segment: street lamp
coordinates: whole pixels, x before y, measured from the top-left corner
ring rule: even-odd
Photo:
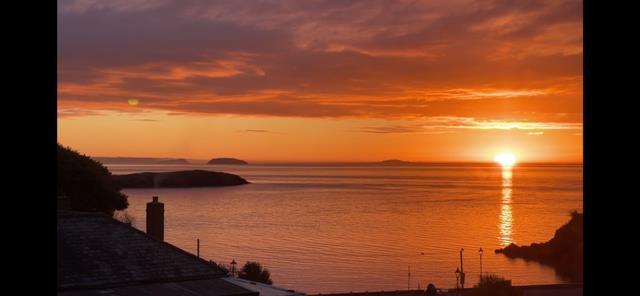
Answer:
[[[480,260],[480,278],[482,278],[482,259],[483,251],[481,247],[478,252],[479,252]]]
[[[460,276],[460,285],[464,290],[465,279],[465,275],[463,265],[463,253],[464,249],[462,248],[461,247],[460,254],[460,272],[459,270]]]
[[[235,277],[236,271],[236,264],[237,264],[234,258],[230,264],[231,264],[231,276],[234,277]]]

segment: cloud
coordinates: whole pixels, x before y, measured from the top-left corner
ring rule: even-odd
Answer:
[[[133,121],[150,122],[157,122],[160,120],[150,119],[146,119],[142,118],[144,119],[130,119]]]
[[[271,132],[269,130],[259,129],[246,129],[241,132],[257,133],[267,133]]]
[[[560,113],[568,114],[561,122],[581,122],[582,34],[581,1],[310,1],[86,1],[62,1],[59,6],[58,92],[60,104],[69,110],[86,110],[86,116],[102,110],[129,112],[152,110],[194,115],[227,114],[296,117],[364,117],[390,119],[452,117],[521,122],[556,122]],[[132,98],[140,100],[137,111],[122,104]]]
[[[89,109],[77,108],[65,108],[63,109],[58,109],[57,113],[57,117],[60,118],[78,117],[83,116],[89,116],[100,115],[100,112],[94,111]]]
[[[515,122],[491,120],[478,120],[473,118],[455,117],[434,117],[421,121],[419,123],[402,125],[391,125],[369,126],[351,130],[355,132],[388,134],[395,133],[409,133],[436,134],[451,133],[458,129],[500,130],[582,130],[582,123],[537,122]],[[544,135],[543,131],[528,132],[527,135]]]
[[[419,124],[413,124],[409,125],[401,125],[379,126],[372,126],[355,129],[348,131],[355,132],[367,133],[380,134],[388,134],[409,133],[432,134],[440,134],[453,133],[453,131],[438,131],[430,130],[430,127],[425,125]]]

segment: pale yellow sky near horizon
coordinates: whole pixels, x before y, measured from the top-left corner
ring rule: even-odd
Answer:
[[[209,159],[215,157],[232,157],[253,161],[373,161],[388,159],[400,159],[410,161],[491,161],[496,154],[503,152],[513,152],[520,161],[537,162],[580,162],[582,157],[581,131],[572,129],[536,131],[521,129],[504,130],[499,129],[447,128],[420,131],[379,133],[368,132],[364,128],[378,125],[389,126],[389,120],[354,119],[322,119],[231,116],[195,116],[169,115],[159,112],[127,113],[64,118],[58,119],[58,138],[60,143],[92,156],[155,157],[198,159]],[[390,121],[395,124],[411,124],[405,121]]]

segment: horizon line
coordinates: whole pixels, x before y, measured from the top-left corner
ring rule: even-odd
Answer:
[[[497,164],[493,161],[473,161],[471,160],[467,161],[461,160],[457,161],[453,160],[445,161],[421,161],[398,159],[389,159],[361,161],[353,161],[315,160],[250,160],[234,157],[221,156],[216,158],[231,158],[240,159],[246,161],[251,165],[262,164],[288,164],[301,165],[306,164],[323,165],[340,165],[375,164],[379,164],[390,160],[403,162],[409,165],[433,164],[437,165],[450,164]],[[199,164],[199,162],[205,163],[210,159],[177,157],[149,157],[127,156],[90,156],[91,158],[98,159],[115,159],[119,158],[124,159],[131,159],[166,160],[170,160],[183,159],[187,161],[195,161],[198,163],[189,163],[192,164]],[[516,165],[540,165],[544,164],[555,165],[583,165],[584,161],[519,161]]]

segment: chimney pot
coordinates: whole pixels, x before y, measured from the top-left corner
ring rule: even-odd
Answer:
[[[148,235],[158,240],[163,241],[164,239],[164,204],[159,201],[157,196],[152,196],[152,202],[147,203],[146,231]]]

